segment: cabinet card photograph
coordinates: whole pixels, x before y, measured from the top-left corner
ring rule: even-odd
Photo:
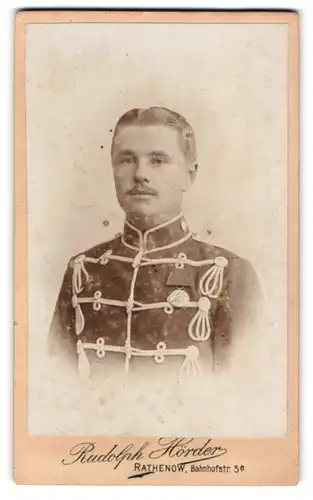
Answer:
[[[15,480],[19,483],[54,484],[297,484],[298,279],[298,15],[290,12],[192,12],[20,11],[15,18]]]

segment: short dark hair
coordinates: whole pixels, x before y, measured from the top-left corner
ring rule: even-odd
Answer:
[[[164,107],[154,106],[147,108],[136,108],[128,111],[122,115],[116,124],[112,140],[111,152],[112,151],[114,143],[118,130],[124,126],[131,125],[163,125],[171,127],[178,131],[179,135],[180,144],[186,158],[191,163],[196,162],[197,156],[195,136],[194,132],[191,126],[185,118],[176,112]]]

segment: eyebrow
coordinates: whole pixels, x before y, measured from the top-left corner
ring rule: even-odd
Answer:
[[[160,150],[154,150],[150,152],[147,154],[151,157],[153,157],[158,156],[156,157],[170,158],[169,154],[164,151]],[[114,157],[126,156],[129,155],[136,156],[136,153],[133,151],[129,149],[125,149],[117,152],[114,155]]]
[[[157,156],[166,158],[170,158],[169,154],[164,151],[160,150],[154,150],[156,151],[151,151],[149,154],[149,156]]]
[[[135,156],[135,154],[132,150],[128,149],[123,150],[119,151],[114,154],[115,157],[131,155]]]

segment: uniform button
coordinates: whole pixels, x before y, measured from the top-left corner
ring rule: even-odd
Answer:
[[[198,306],[201,311],[205,312],[209,311],[211,307],[211,303],[209,299],[206,297],[201,297],[198,302]]]
[[[187,349],[189,359],[193,359],[194,360],[198,358],[199,356],[199,348],[195,346],[189,346]]]
[[[219,256],[214,259],[214,263],[219,267],[226,267],[228,263],[228,261],[225,257],[221,256]]]

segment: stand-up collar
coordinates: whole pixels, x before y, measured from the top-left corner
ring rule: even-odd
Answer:
[[[191,234],[185,219],[183,213],[179,213],[178,215],[166,222],[146,230],[142,231],[125,219],[124,231],[122,239],[123,243],[137,250],[149,251],[156,250],[161,247],[172,246],[184,239],[187,239],[190,234]]]

